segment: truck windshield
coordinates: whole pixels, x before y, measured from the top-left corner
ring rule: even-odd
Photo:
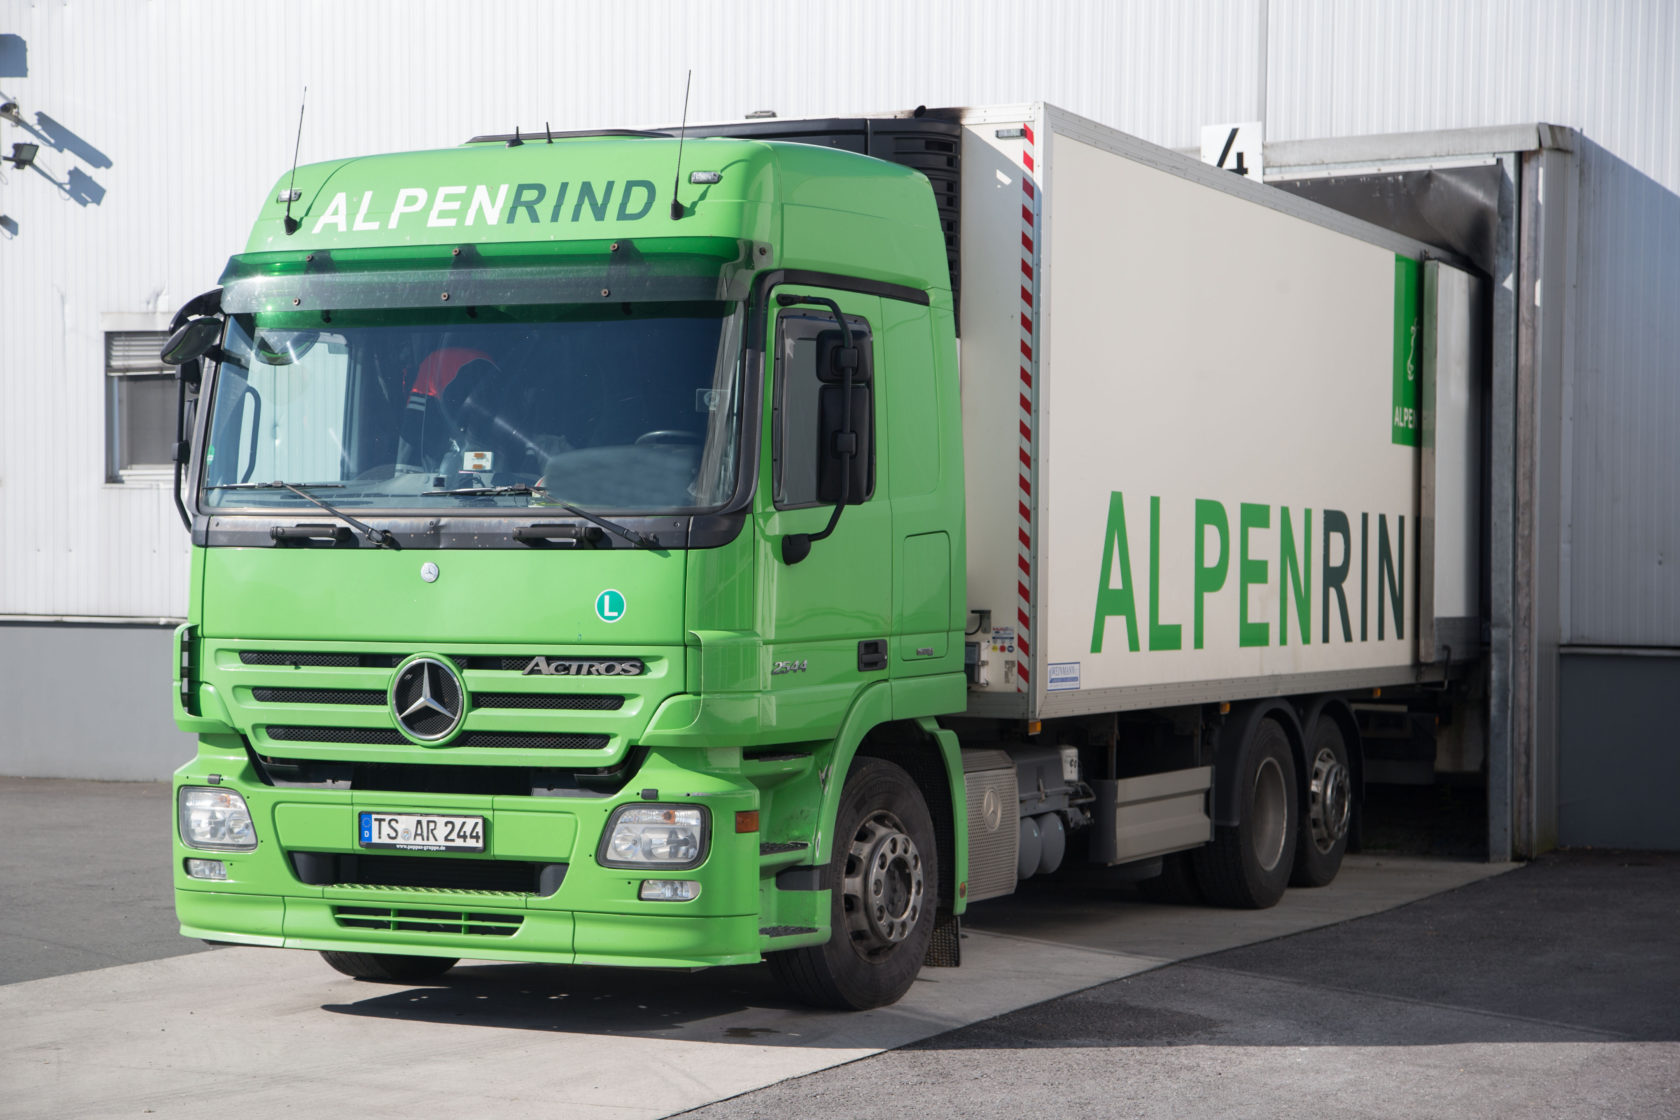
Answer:
[[[334,506],[396,511],[448,511],[453,514],[566,504],[604,513],[656,514],[717,509],[734,490],[739,426],[740,315],[730,303],[642,303],[601,307],[475,308],[456,313],[359,311],[311,315],[232,315],[214,390],[203,464],[203,505],[212,509],[309,507],[295,491],[262,483],[325,488]]]

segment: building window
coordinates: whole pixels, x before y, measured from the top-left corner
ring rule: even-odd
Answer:
[[[169,334],[164,331],[110,331],[105,333],[107,478],[111,482],[155,481],[172,476],[175,429],[176,390],[174,370],[162,362],[158,355]]]

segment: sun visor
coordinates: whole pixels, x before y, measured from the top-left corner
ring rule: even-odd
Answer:
[[[269,313],[367,309],[679,301],[737,301],[745,298],[751,281],[752,243],[718,237],[644,241],[540,243],[527,246],[497,246],[495,254],[478,247],[424,247],[411,251],[319,250],[309,253],[251,253],[233,257],[222,275],[222,309],[229,313]]]

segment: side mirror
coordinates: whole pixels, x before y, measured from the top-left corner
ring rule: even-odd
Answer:
[[[873,434],[872,387],[868,383],[851,385],[849,414],[850,431],[846,430],[846,389],[840,385],[825,385],[820,389],[818,402],[817,497],[823,503],[861,504],[873,493],[875,452]]]
[[[180,366],[202,357],[215,348],[222,331],[223,323],[219,318],[204,317],[190,320],[172,333],[160,351],[160,358],[166,365]]]
[[[789,386],[814,372],[817,383],[815,403],[806,394],[798,411],[808,424],[810,402],[816,404],[816,446],[810,449],[816,458],[815,498],[833,506],[826,528],[815,534],[795,533],[782,538],[782,562],[793,566],[807,557],[814,543],[828,538],[834,531],[846,505],[863,503],[873,490],[874,468],[872,369],[869,346],[859,346],[847,319],[835,301],[821,295],[777,294],[776,303],[784,308],[806,303],[825,308],[832,314],[837,328],[817,332],[814,368],[792,369],[783,374]]]
[[[873,365],[868,348],[848,344],[840,330],[824,331],[817,338],[817,373],[822,384],[818,392],[817,497],[824,503],[862,504],[873,491],[875,452],[873,434]],[[846,384],[850,382],[849,410]]]

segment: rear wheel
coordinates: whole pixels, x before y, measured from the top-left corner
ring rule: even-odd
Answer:
[[[1326,713],[1321,713],[1315,723],[1308,744],[1309,761],[1306,785],[1306,804],[1302,807],[1300,833],[1290,883],[1295,886],[1316,887],[1327,885],[1335,879],[1347,848],[1352,804],[1352,785],[1346,745],[1340,724]]]
[[[768,959],[775,974],[798,1000],[817,1006],[859,1010],[893,1004],[910,989],[925,957],[935,921],[938,874],[936,842],[930,814],[920,791],[901,768],[881,759],[859,760],[846,782],[838,810],[830,867],[832,936],[825,944],[771,954]]]
[[[320,955],[334,969],[353,978],[383,982],[412,983],[432,979],[445,973],[458,962],[458,958],[330,951],[321,951]]]
[[[1195,852],[1196,877],[1206,898],[1215,905],[1235,908],[1258,909],[1276,905],[1287,887],[1294,862],[1297,839],[1297,792],[1295,768],[1288,736],[1274,720],[1262,719],[1240,752],[1237,786],[1238,823],[1234,826],[1216,826],[1213,842]]]

